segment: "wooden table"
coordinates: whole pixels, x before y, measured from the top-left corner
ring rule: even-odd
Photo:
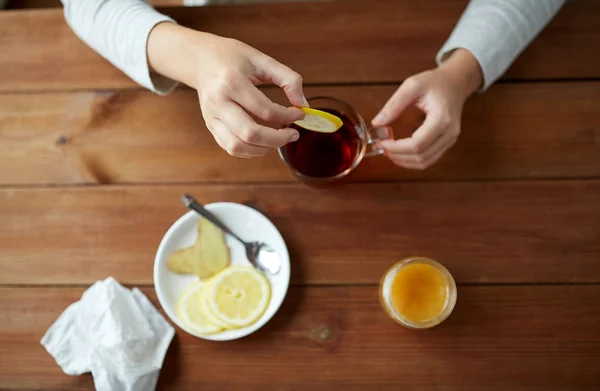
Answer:
[[[322,191],[295,182],[275,154],[251,161],[232,158],[218,148],[203,124],[194,91],[182,88],[164,99],[140,88],[79,41],[66,25],[60,9],[0,12],[0,390],[92,390],[92,376],[66,377],[38,341],[61,312],[93,282],[111,275],[127,286],[140,286],[158,308],[152,277],[153,256],[165,230],[184,212],[178,198],[186,191],[205,202],[232,201],[250,204],[267,214],[281,230],[291,250],[293,285],[280,311],[265,328],[243,340],[224,344],[201,341],[177,330],[158,383],[161,390],[600,390],[600,117],[600,3],[594,0],[571,0],[496,86],[467,103],[460,141],[439,164],[422,173],[395,168],[382,157],[365,160],[350,184]],[[242,39],[303,73],[308,95],[324,94],[343,98],[370,119],[405,77],[434,65],[433,58],[461,13],[466,1],[427,0],[260,5],[164,10],[185,25]],[[378,281],[386,269],[399,258],[419,253],[443,262],[459,283],[459,298],[454,314],[438,328],[421,332],[407,330],[390,321],[377,303]],[[418,116],[408,114],[395,125],[397,135],[408,133],[419,121]],[[277,90],[266,88],[267,93],[282,100]],[[321,24],[324,15],[332,15],[327,26]]]

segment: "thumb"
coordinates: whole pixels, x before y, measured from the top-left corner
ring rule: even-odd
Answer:
[[[253,60],[256,67],[258,75],[256,76],[262,81],[268,83],[272,83],[282,88],[292,105],[300,107],[303,106],[308,108],[309,105],[303,91],[303,81],[301,75],[270,57],[265,55]]]
[[[388,125],[395,121],[407,107],[412,104],[422,96],[422,88],[420,83],[415,78],[411,77],[404,81],[372,121],[373,126],[383,126]]]

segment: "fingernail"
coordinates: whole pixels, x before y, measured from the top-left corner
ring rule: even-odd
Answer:
[[[293,135],[292,140],[292,142],[298,141],[300,136],[298,132],[297,132]]]
[[[387,156],[387,149],[386,151],[384,143],[380,142],[376,142],[375,145],[376,150],[382,151],[383,155],[386,156]]]
[[[376,126],[378,126],[382,124],[384,122],[385,118],[384,114],[380,113],[372,120],[372,124]]]
[[[307,99],[305,99],[307,98],[303,96],[302,100],[303,100],[304,107],[309,107],[309,103]]]

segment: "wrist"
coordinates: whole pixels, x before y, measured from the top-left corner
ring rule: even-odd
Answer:
[[[156,25],[152,30],[148,38],[147,49],[147,55],[149,67],[152,71],[169,78],[186,84],[191,87],[196,88],[197,78],[197,47],[200,41],[204,38],[203,35],[211,35],[204,33],[198,32],[170,22],[164,22]]]
[[[454,86],[464,99],[466,99],[483,85],[483,77],[480,65],[471,52],[465,49],[460,48],[453,51],[450,55],[437,69],[443,73],[445,77],[449,79]]]

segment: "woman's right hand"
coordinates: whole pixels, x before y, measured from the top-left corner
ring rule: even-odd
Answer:
[[[266,83],[272,83],[282,88],[289,100],[292,106],[308,106],[302,87],[302,79],[300,75],[272,58],[239,41],[196,31],[170,23],[161,23],[154,28],[148,41],[148,58],[151,68],[156,72],[194,87],[198,92],[202,114],[208,128],[219,145],[231,155],[241,157],[251,157],[262,156],[274,149],[297,140],[299,136],[298,131],[284,126],[304,117],[303,112],[295,107],[285,107],[273,102],[255,86]]]

